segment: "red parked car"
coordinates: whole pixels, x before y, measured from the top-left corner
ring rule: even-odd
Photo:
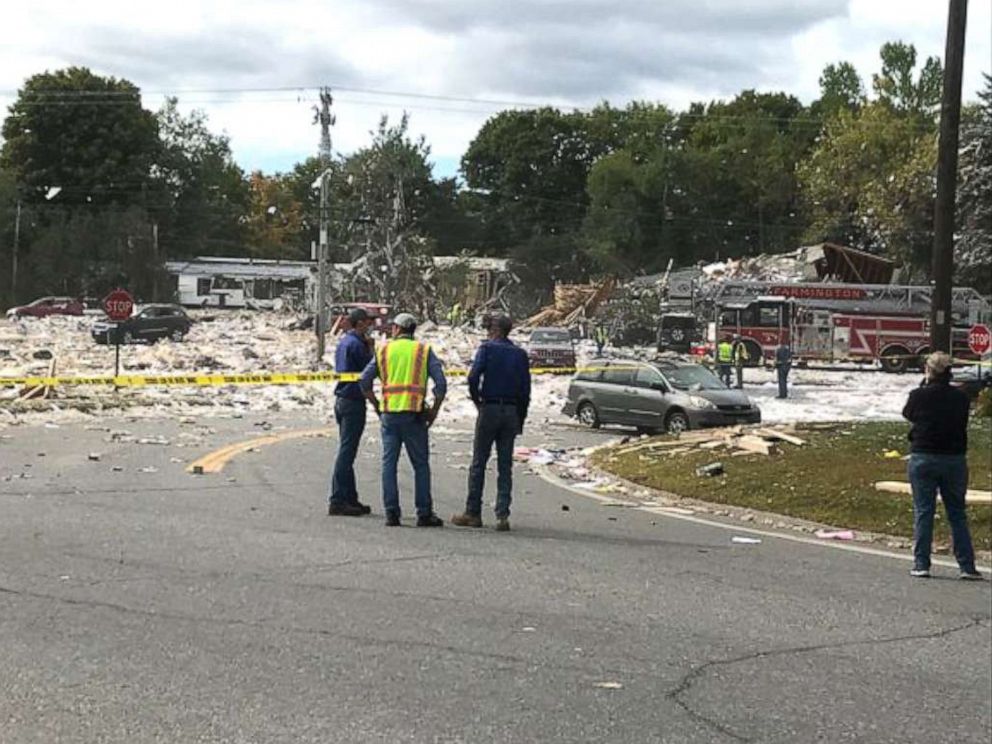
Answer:
[[[6,314],[9,319],[20,317],[44,317],[50,315],[84,315],[84,303],[78,299],[70,297],[56,297],[50,296],[40,298],[26,305],[13,307],[7,310]]]

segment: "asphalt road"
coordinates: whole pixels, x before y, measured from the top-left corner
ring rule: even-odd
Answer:
[[[378,512],[366,518],[327,518],[323,501],[335,443],[328,439],[292,440],[238,456],[218,475],[192,476],[183,470],[190,461],[218,447],[265,433],[258,417],[204,422],[114,422],[118,434],[80,425],[8,429],[0,441],[0,743],[29,742],[900,742],[980,742],[992,739],[992,585],[958,582],[948,568],[930,581],[910,580],[906,562],[769,538],[758,545],[731,544],[732,531],[599,504],[519,471],[511,532],[414,529],[409,469],[402,467],[406,528],[385,529],[378,498],[376,430],[371,431],[360,465],[363,496]],[[433,462],[437,510],[445,519],[463,505],[469,434],[443,430],[435,433]],[[544,446],[591,440],[594,435],[561,429],[529,436]],[[278,427],[309,428],[322,423],[285,415],[268,421]],[[139,437],[163,437],[169,444],[137,444]]]

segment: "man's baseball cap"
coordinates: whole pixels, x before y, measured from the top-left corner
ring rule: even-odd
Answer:
[[[412,330],[416,328],[417,324],[417,319],[412,314],[403,312],[397,315],[392,319],[391,323],[404,330]]]
[[[363,308],[353,308],[348,314],[348,320],[353,325],[359,322],[370,320],[371,318],[367,311]]]

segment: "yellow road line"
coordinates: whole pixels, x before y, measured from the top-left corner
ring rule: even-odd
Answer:
[[[219,473],[229,461],[239,454],[262,447],[295,439],[328,436],[333,435],[333,430],[329,428],[320,428],[282,432],[228,445],[218,449],[200,458],[189,465],[185,470],[190,473],[197,474]]]

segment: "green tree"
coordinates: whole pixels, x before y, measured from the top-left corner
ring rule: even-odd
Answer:
[[[921,271],[927,268],[932,234],[936,140],[932,132],[921,131],[915,120],[902,114],[883,102],[874,101],[857,112],[842,112],[827,124],[819,146],[800,167],[799,174],[810,220],[807,239],[811,241],[829,240],[889,256]]]
[[[979,93],[979,103],[965,108],[962,118],[957,215],[957,237],[955,247],[955,261],[956,279],[959,283],[973,286],[986,294],[992,293],[992,78],[986,73],[984,89]]]
[[[841,62],[836,64],[830,64],[825,67],[819,80],[820,90],[820,98],[811,105],[810,110],[811,117],[825,119],[843,110],[854,111],[864,104],[866,97],[862,81],[855,67],[850,62]]]
[[[242,170],[234,161],[227,136],[210,133],[205,113],[195,110],[185,117],[179,112],[177,99],[169,98],[157,114],[161,148],[153,168],[154,200],[152,211],[159,222],[159,237],[162,256],[181,256],[238,253],[242,248],[244,236],[243,222],[249,208],[249,185]]]
[[[60,203],[67,205],[101,206],[107,204],[141,204],[159,148],[156,118],[142,107],[138,88],[128,81],[97,76],[85,68],[74,67],[33,76],[25,81],[2,126],[4,143],[0,155],[0,164],[14,172],[25,199],[40,203],[50,187],[61,187]]]
[[[914,75],[917,59],[917,53],[914,45],[901,42],[890,42],[882,45],[880,52],[882,63],[881,71],[873,76],[873,88],[879,100],[902,114],[911,114],[931,118],[940,103],[942,88],[942,65],[937,57],[928,57],[921,68],[918,76]]]

